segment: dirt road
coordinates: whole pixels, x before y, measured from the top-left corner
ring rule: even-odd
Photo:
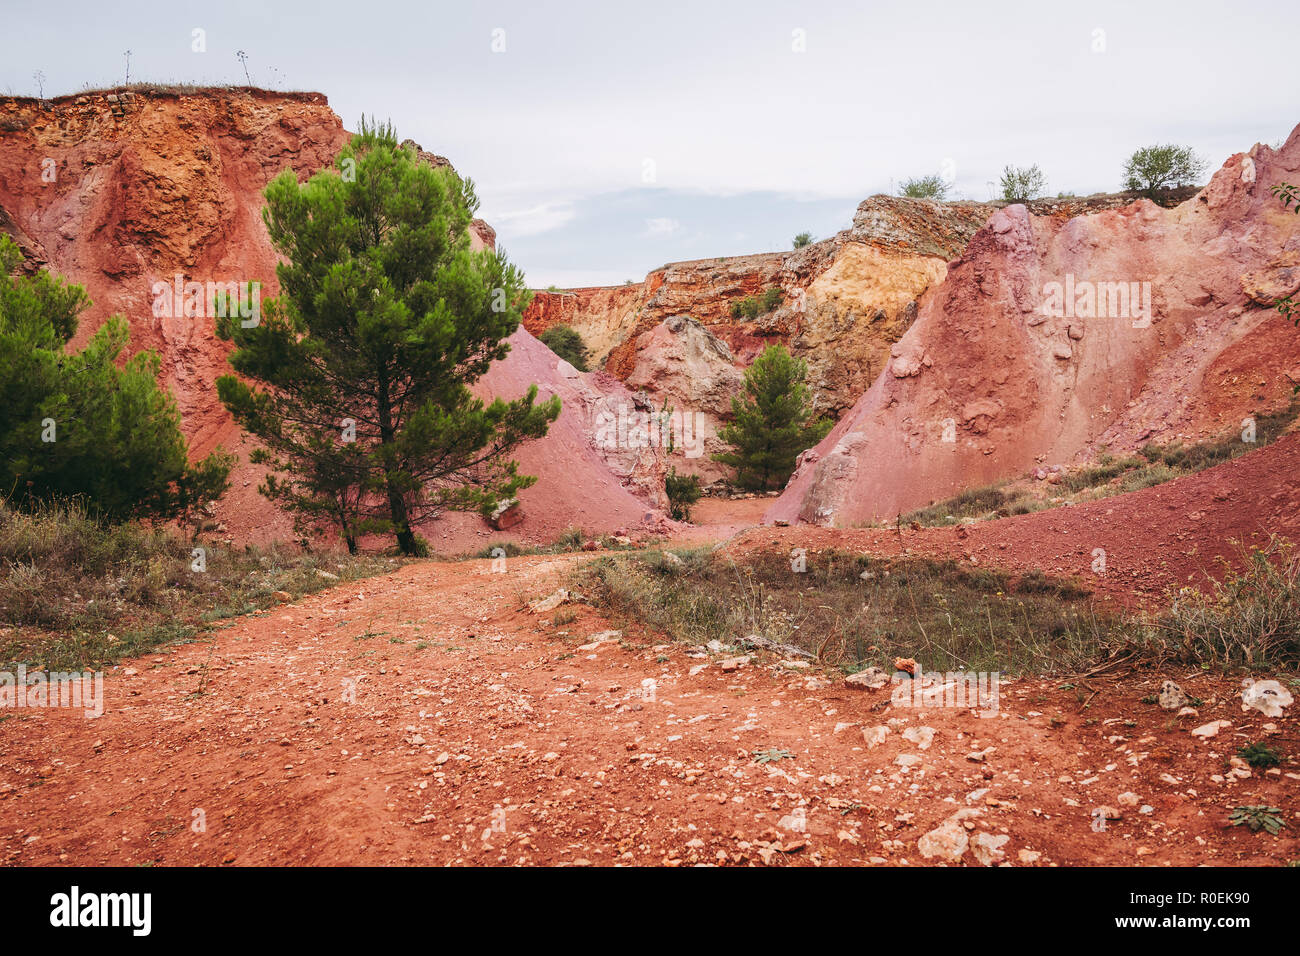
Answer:
[[[1244,741],[1265,739],[1284,753],[1296,753],[1296,719],[1242,713],[1236,681],[1174,674],[1202,704],[1198,717],[1177,718],[1139,700],[1155,690],[1154,680],[1061,689],[1057,680],[1003,683],[996,717],[963,709],[891,705],[891,690],[857,690],[766,657],[723,666],[729,654],[696,657],[637,633],[597,637],[612,627],[582,604],[564,604],[578,616],[556,627],[524,603],[552,592],[582,556],[511,558],[502,574],[488,561],[422,563],[238,620],[209,641],[173,647],[109,671],[104,716],[93,720],[67,710],[14,710],[0,724],[0,851],[6,864],[759,864],[778,865],[970,863],[1055,864],[1275,864],[1300,856],[1296,765],[1225,779],[1227,760]],[[1225,826],[1229,806],[1263,803],[1284,808],[1289,826],[1277,837]],[[1222,717],[1233,724],[1208,741],[1191,736],[1190,729]]]

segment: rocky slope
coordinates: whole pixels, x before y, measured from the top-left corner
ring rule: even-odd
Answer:
[[[730,349],[730,367],[743,370],[768,343],[780,341],[808,363],[817,410],[836,416],[849,408],[885,366],[891,347],[913,323],[921,296],[945,277],[947,263],[959,256],[972,236],[1006,202],[940,202],[876,195],[860,203],[850,228],[801,250],[675,262],[652,271],[641,284],[537,291],[523,321],[535,336],[560,323],[574,327],[583,337],[596,363],[626,382],[675,376],[676,356],[661,359],[655,347],[672,339],[661,328],[668,319],[686,316]],[[1132,204],[1137,194],[1125,193],[1035,200],[1027,205],[1036,215],[1060,220]],[[737,318],[731,306],[774,287],[783,291],[782,306],[755,318]],[[719,368],[721,378],[702,384],[703,404],[693,406],[711,415],[707,396],[727,387],[736,377]],[[648,401],[695,401],[692,395],[651,389]],[[1161,201],[1172,205],[1190,197],[1196,190],[1167,190]]]
[[[641,285],[538,292],[525,317],[525,326],[536,335],[556,324],[570,324],[582,334],[593,355],[608,371],[630,383],[633,373],[656,378],[657,354],[649,347],[665,338],[662,334],[646,336],[668,319],[683,316],[693,319],[731,350],[733,368],[744,369],[767,343],[780,341],[808,361],[817,407],[834,415],[848,408],[881,369],[890,349],[915,317],[915,303],[928,287],[943,277],[947,261],[957,255],[994,208],[982,203],[946,203],[874,195],[860,205],[851,228],[799,250],[671,263],[650,273]],[[771,288],[783,291],[782,305],[758,317],[736,318],[731,306]],[[706,384],[705,391],[716,391],[725,381]]]
[[[1240,425],[1246,416],[1284,403],[1300,373],[1300,334],[1270,307],[1277,298],[1300,287],[1300,217],[1283,209],[1268,187],[1300,178],[1300,129],[1277,151],[1261,145],[1231,157],[1194,199],[1167,210],[1142,199],[1117,209],[1071,218],[1035,215],[1022,204],[997,210],[921,305],[916,321],[892,349],[888,366],[821,444],[804,455],[798,472],[766,517],[846,526],[894,515],[965,488],[1024,472],[1038,463],[1075,461],[1105,449],[1124,452],[1150,440],[1194,439]]]
[[[287,167],[303,181],[328,164],[349,135],[323,95],[236,89],[195,90],[139,89],[128,93],[91,93],[43,102],[18,98],[0,99],[0,229],[14,237],[29,258],[28,269],[40,264],[86,287],[94,304],[83,316],[77,339],[84,340],[109,314],[123,314],[131,328],[130,350],[157,349],[162,359],[161,379],[176,397],[193,455],[201,456],[220,444],[245,454],[250,447],[217,399],[214,380],[227,371],[227,345],[216,338],[212,317],[155,314],[155,282],[263,282],[262,295],[275,295],[277,258],[261,218],[263,187]],[[571,473],[554,472],[525,494],[546,527],[593,512],[620,524],[638,520],[658,503],[661,487],[645,501],[631,498],[655,483],[644,478],[649,462],[597,452],[588,436],[586,451],[575,452],[579,430],[567,408],[553,450],[545,438],[520,455],[528,474],[577,454],[583,464]],[[262,472],[244,462],[232,477],[232,489],[218,506],[217,518],[242,541],[289,538],[292,524],[255,491]],[[597,401],[603,376],[577,381],[551,367],[546,380],[527,377],[540,368],[533,352],[550,353],[527,336],[492,375],[514,397],[535,381],[586,406]],[[477,248],[492,247],[496,238],[490,226],[477,220],[472,227]],[[571,480],[591,494],[609,489],[609,499],[571,500]],[[483,522],[475,516],[472,527],[461,522],[458,542],[472,544]],[[450,162],[413,144],[426,162],[439,167]]]
[[[224,352],[209,320],[153,316],[153,284],[181,274],[188,281],[274,281],[275,256],[261,220],[258,191],[284,168],[294,168],[303,179],[329,162],[348,136],[322,95],[224,91],[221,95],[94,94],[56,99],[44,106],[30,99],[0,100],[5,120],[0,132],[0,203],[17,230],[35,244],[49,268],[85,286],[94,303],[83,317],[79,337],[87,337],[109,314],[121,314],[131,323],[131,349],[156,348],[162,355],[164,381],[176,395],[189,436],[199,452],[230,436],[229,421],[215,399],[214,378],[225,371]]]

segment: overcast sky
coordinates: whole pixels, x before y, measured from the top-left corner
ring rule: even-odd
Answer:
[[[1136,147],[1166,140],[1192,145],[1216,168],[1233,152],[1284,139],[1300,119],[1300,2],[873,2],[758,1],[434,2],[238,0],[230,3],[4,2],[0,90],[35,95],[34,71],[43,71],[47,96],[122,82],[129,48],[133,81],[245,82],[235,50],[243,50],[256,86],[323,91],[350,130],[362,114],[377,114],[475,180],[486,219],[534,287],[621,283],[669,261],[788,248],[792,235],[806,229],[821,238],[847,226],[858,201],[920,173],[946,174],[957,197],[988,199],[1004,163],[1041,164],[1051,193],[1116,190],[1123,160]],[[193,51],[195,29],[203,29],[206,52]]]

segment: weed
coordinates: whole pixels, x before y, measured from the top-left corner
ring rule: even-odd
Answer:
[[[1252,768],[1265,768],[1279,765],[1282,756],[1274,749],[1261,742],[1256,742],[1248,745],[1244,745],[1238,749],[1237,755],[1246,761]]]
[[[1262,805],[1241,805],[1233,808],[1229,820],[1229,826],[1248,826],[1253,833],[1263,829],[1271,835],[1277,835],[1286,824],[1282,816],[1283,811],[1279,808]]]

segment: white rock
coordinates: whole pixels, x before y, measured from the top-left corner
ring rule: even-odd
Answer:
[[[859,689],[878,690],[889,684],[889,678],[882,669],[873,666],[851,675],[846,678],[845,683],[848,687]]]
[[[531,611],[536,614],[548,612],[556,608],[569,599],[568,590],[561,588],[556,591],[547,597],[539,600],[530,604]]]
[[[1242,708],[1243,712],[1253,709],[1262,713],[1266,716],[1275,718],[1283,716],[1284,708],[1291,705],[1294,701],[1293,695],[1278,680],[1253,681],[1244,688],[1242,695]]]
[[[1190,731],[1192,735],[1204,739],[1216,736],[1223,729],[1232,726],[1231,722],[1220,719],[1201,726]]]
[[[984,866],[991,866],[1003,859],[1004,855],[1003,847],[1011,838],[1005,834],[995,835],[985,832],[981,832],[973,839],[971,847],[977,861]]]
[[[969,837],[962,824],[964,820],[980,816],[982,811],[974,808],[962,808],[953,814],[937,827],[921,836],[917,843],[919,852],[926,858],[938,858],[947,862],[959,862],[969,846]]]
[[[592,635],[588,643],[579,646],[578,650],[585,651],[590,651],[599,648],[602,644],[615,642],[621,637],[621,632],[617,630],[609,630]]]
[[[1179,685],[1171,680],[1165,680],[1161,686],[1157,698],[1157,702],[1162,709],[1170,711],[1176,711],[1186,706],[1188,702],[1188,698]]]
[[[901,735],[908,741],[917,745],[918,749],[925,750],[929,748],[935,734],[934,728],[927,726],[907,728]]]
[[[882,725],[870,728],[863,729],[863,737],[868,749],[872,749],[884,742],[889,732],[889,727]]]

